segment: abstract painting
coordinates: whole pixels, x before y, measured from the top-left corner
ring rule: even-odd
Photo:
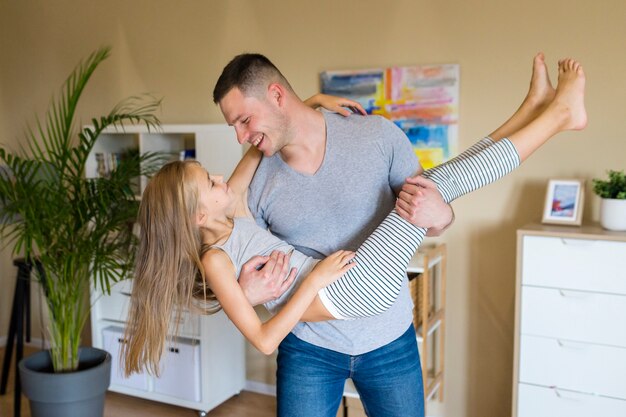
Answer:
[[[459,67],[457,64],[443,64],[361,70],[335,71],[326,71],[321,74],[321,93],[343,96],[359,102],[369,114],[381,115],[391,120],[405,132],[424,169],[438,165],[456,154],[458,150]]]

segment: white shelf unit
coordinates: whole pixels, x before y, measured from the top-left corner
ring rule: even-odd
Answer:
[[[443,401],[445,322],[445,298],[447,266],[447,252],[445,243],[421,248],[411,261],[407,269],[410,279],[409,284],[415,305],[414,310],[414,322],[422,367],[425,396],[427,400],[433,400],[436,394],[439,402]]]
[[[162,376],[158,378],[145,374],[135,375],[127,379],[120,374],[118,352],[123,336],[132,286],[132,280],[126,280],[112,286],[110,295],[103,295],[92,287],[91,294],[92,309],[91,314],[92,342],[95,347],[103,348],[113,353],[111,391],[176,405],[197,410],[202,415],[241,391],[245,384],[245,347],[243,337],[222,312],[211,316],[198,315],[182,312],[172,319],[179,322],[179,339],[166,346],[162,363]],[[171,152],[173,159],[178,159],[181,150],[194,149],[197,160],[211,173],[223,175],[228,179],[242,155],[242,148],[236,140],[234,130],[225,124],[212,125],[164,125],[157,131],[148,132],[145,127],[130,126],[122,130],[109,129],[99,137],[86,170],[86,176],[98,177],[96,153],[115,153],[134,148],[142,152]],[[141,191],[146,186],[146,179],[141,179]]]
[[[445,306],[446,268],[447,252],[445,244],[421,247],[410,261],[407,270],[408,276],[415,275],[409,283],[411,294],[415,304],[414,317],[414,323],[422,368],[425,397],[426,402],[443,401]],[[344,389],[344,405],[339,409],[338,417],[365,417],[365,413],[359,399],[359,395],[351,380],[347,380]]]
[[[149,152],[161,152],[170,153],[173,159],[178,159],[181,151],[194,150],[196,159],[212,174],[224,175],[224,179],[228,179],[243,154],[243,148],[237,141],[234,129],[226,124],[193,124],[189,125],[162,125],[157,129],[149,130],[144,126],[127,126],[123,128],[110,128],[104,131],[99,137],[86,164],[86,176],[90,178],[98,177],[98,163],[96,159],[96,154],[101,153],[107,155],[126,152],[130,149],[135,149],[142,153]],[[141,178],[141,191],[145,188],[147,178]]]
[[[611,417],[626,416],[626,386],[623,379],[626,374],[626,328],[620,320],[626,316],[626,233],[606,231],[596,226],[569,227],[561,226],[530,225],[518,230],[515,330],[512,416],[517,417],[543,417],[562,416],[577,417],[593,415]]]

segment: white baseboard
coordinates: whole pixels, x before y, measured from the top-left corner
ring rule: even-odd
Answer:
[[[259,382],[255,381],[246,380],[245,387],[244,385],[244,390],[265,395],[276,396],[276,386],[274,385]]]

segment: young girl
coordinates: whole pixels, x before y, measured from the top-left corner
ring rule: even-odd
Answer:
[[[191,308],[198,299],[204,311],[215,312],[221,307],[246,338],[263,353],[270,354],[300,319],[305,321],[354,318],[378,314],[391,306],[398,294],[408,263],[425,235],[425,229],[416,227],[402,219],[394,209],[356,252],[339,251],[320,261],[294,251],[289,261],[303,278],[289,300],[278,313],[263,324],[239,287],[237,279],[241,267],[251,256],[274,251],[290,252],[294,249],[255,224],[246,203],[247,189],[262,156],[255,148],[250,148],[227,183],[215,183],[197,162],[173,162],[163,167],[144,190],[139,216],[141,231],[137,265],[123,355],[127,375],[147,367],[150,372],[159,374],[159,362],[171,314],[175,308]],[[491,135],[455,158],[422,174],[434,181],[446,202],[479,188],[501,177],[516,167],[553,135],[565,130],[580,130],[587,124],[584,103],[584,74],[578,62],[569,59],[559,62],[559,83],[556,91],[550,86],[542,55],[535,59],[531,91],[516,113]]]

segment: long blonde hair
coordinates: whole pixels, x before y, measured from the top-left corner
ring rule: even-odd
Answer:
[[[193,298],[202,300],[201,306],[204,313],[213,313],[221,309],[212,292],[204,286],[204,272],[201,261],[202,242],[199,229],[194,219],[198,203],[198,185],[187,176],[189,164],[198,164],[192,161],[175,161],[167,164],[152,178],[143,193],[139,211],[140,238],[128,318],[121,355],[126,376],[146,369],[150,374],[159,375],[159,364],[165,343],[169,336],[175,337],[178,329],[169,327],[171,316],[183,309],[198,310],[197,303],[192,303]]]

